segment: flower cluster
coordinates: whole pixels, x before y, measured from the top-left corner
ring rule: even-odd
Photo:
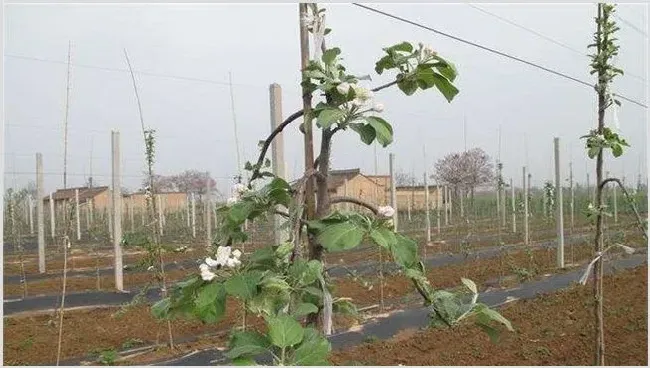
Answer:
[[[418,45],[420,49],[421,57],[423,61],[426,61],[436,56],[438,54],[429,46],[425,46],[423,43],[419,43]]]
[[[222,267],[235,268],[241,264],[240,258],[242,253],[239,249],[232,250],[230,246],[219,246],[217,249],[216,260],[209,257],[205,258],[205,263],[202,263],[199,267],[202,279],[206,281],[210,281],[216,277],[216,274],[211,269],[219,269]]]
[[[390,206],[380,206],[378,209],[378,214],[381,216],[389,218],[393,216],[395,214],[395,210]]]
[[[242,195],[248,191],[248,189],[244,184],[240,183],[235,183],[237,184],[234,184],[231,191],[232,193],[231,197],[227,199],[227,205],[230,206],[238,202]]]
[[[351,89],[355,95],[355,99],[350,102],[355,107],[362,107],[367,103],[374,98],[374,93],[370,90],[360,86],[355,83],[341,82],[336,88],[339,93],[343,95],[347,95]],[[370,110],[381,113],[384,109],[384,105],[380,103],[376,103]]]

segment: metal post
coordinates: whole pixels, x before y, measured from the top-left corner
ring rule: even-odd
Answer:
[[[391,198],[391,206],[394,210],[393,221],[395,231],[399,230],[398,229],[398,216],[397,203],[396,194],[395,181],[394,168],[395,154],[391,153],[389,155],[389,167],[391,186],[391,192],[390,190]]]
[[[556,205],[557,237],[558,235],[557,246],[557,268],[564,268],[564,239],[563,216],[563,201],[561,176],[560,159],[559,138],[555,136],[554,141],[555,163],[555,177]]]
[[[121,198],[121,180],[120,138],[120,133],[116,131],[112,131],[111,139],[112,147],[112,213],[113,221],[112,227],[114,252],[114,262],[115,286],[118,291],[124,291],[123,280],[123,264],[121,242],[122,237],[121,218],[122,213]]]
[[[524,214],[523,218],[524,228],[524,244],[527,245],[529,244],[529,229],[528,225],[529,211],[528,207],[529,181],[527,184],[526,165],[523,168],[523,177],[524,199]]]
[[[45,246],[44,211],[43,205],[44,189],[43,166],[42,157],[42,153],[36,153],[36,183],[37,197],[36,206],[38,250],[39,273],[46,273],[45,254]]]
[[[76,226],[76,230],[77,240],[78,242],[81,238],[81,227],[80,222],[81,222],[80,218],[79,197],[79,190],[75,188],[75,208]]]

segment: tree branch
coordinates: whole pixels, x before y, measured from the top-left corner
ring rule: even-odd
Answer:
[[[332,204],[339,203],[352,203],[366,208],[373,212],[373,214],[378,215],[379,213],[377,207],[371,204],[359,199],[352,197],[342,196],[338,196],[340,197],[334,197],[330,199],[330,203]]]
[[[300,110],[295,112],[286,118],[281,124],[277,126],[265,140],[258,158],[256,166],[259,168],[254,169],[253,174],[251,177],[252,178],[259,174],[259,169],[262,165],[267,152],[273,140],[277,135],[283,131],[283,129],[297,119],[304,115],[304,110]],[[393,81],[385,84],[371,89],[371,91],[376,92],[380,91],[384,89],[392,86],[398,83],[398,79]],[[253,180],[249,180],[249,183]]]
[[[648,238],[647,232],[643,224],[640,215],[632,199],[626,189],[618,178],[607,178],[600,183],[599,188],[602,191],[606,184],[610,182],[614,182],[618,184],[626,198],[628,203],[632,209],[636,217],[639,229],[641,230],[647,242]]]

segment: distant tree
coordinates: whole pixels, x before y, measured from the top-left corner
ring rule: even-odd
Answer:
[[[475,189],[492,181],[493,179],[493,166],[489,155],[480,148],[474,148],[464,152],[449,154],[436,162],[434,166],[434,174],[431,176],[441,184],[450,186],[456,192],[459,190],[469,190],[473,200]]]
[[[153,181],[156,192],[180,192],[193,193],[201,195],[206,192],[206,173],[195,170],[186,170],[186,171],[173,175],[154,175]],[[216,181],[210,177],[207,182],[212,193],[216,193]],[[143,188],[148,185],[148,180],[144,179],[142,183]]]
[[[403,172],[399,172],[395,174],[395,180],[396,186],[414,186],[418,184],[418,180],[411,174]]]

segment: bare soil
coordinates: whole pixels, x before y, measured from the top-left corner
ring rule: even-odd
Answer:
[[[500,343],[493,344],[486,335],[475,326],[466,325],[451,329],[430,329],[422,331],[404,331],[390,340],[367,343],[353,348],[334,352],[331,361],[336,365],[475,365],[489,366],[494,365],[526,366],[539,365],[592,365],[594,360],[594,327],[592,286],[580,286],[528,300],[514,302],[503,307],[502,314],[511,321],[516,331],[512,333],[502,332]],[[609,276],[604,279],[605,291],[605,324],[606,364],[615,366],[632,365],[648,366],[647,305],[647,265],[636,269]]]

